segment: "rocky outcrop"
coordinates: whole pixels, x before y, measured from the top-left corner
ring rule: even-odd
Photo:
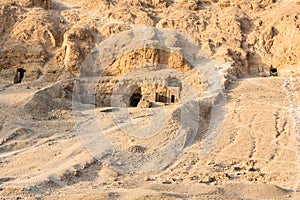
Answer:
[[[64,72],[69,73],[74,75],[78,75],[81,64],[90,52],[96,42],[96,38],[97,30],[88,28],[78,27],[74,27],[66,32],[64,35],[64,39],[61,48],[57,50],[53,58],[50,62],[45,70],[45,78],[50,81],[56,81],[60,75],[64,74]]]
[[[33,0],[34,3],[32,4],[39,6],[40,6],[46,9],[50,9],[51,8],[52,0]]]
[[[45,9],[51,9],[52,0],[22,0],[19,2],[22,6],[33,7],[41,7]]]
[[[4,28],[1,42],[2,46],[0,53],[0,69],[10,70],[9,74],[14,74],[17,68],[24,68],[27,72],[24,79],[26,81],[31,81],[35,79],[33,77],[39,78],[38,74],[41,75],[44,67],[53,55],[53,53],[62,43],[62,37],[63,27],[61,23],[59,23],[59,16],[55,16],[53,11],[46,11],[40,8],[35,8],[31,9],[27,12],[16,6],[15,9],[15,15],[16,21],[11,20],[8,18],[2,17],[5,27],[5,31]],[[10,13],[6,13],[8,17]]]
[[[122,32],[148,26],[160,28],[173,29],[195,40],[202,49],[206,51],[210,58],[220,65],[225,64],[229,66],[228,70],[232,79],[250,76],[268,75],[271,67],[278,69],[279,75],[299,73],[299,36],[299,3],[295,2],[286,3],[269,0],[251,1],[224,0],[220,1],[209,0],[185,1],[160,1],[156,0],[128,1],[108,1],[104,0],[77,2],[76,6],[80,5],[82,9],[67,9],[58,1],[52,6],[53,10],[47,10],[37,7],[51,8],[51,1],[33,0],[35,1],[23,0],[16,3],[7,0],[0,4],[0,23],[4,25],[0,29],[0,42],[1,46],[0,57],[0,75],[13,80],[14,72],[17,68],[23,68],[29,73],[31,67],[40,69],[39,74],[43,74],[47,81],[56,81],[61,76],[78,76],[81,65],[96,45]],[[113,63],[108,63],[111,68],[108,74],[121,74],[122,70],[140,65],[138,56],[144,53],[142,48],[117,57]],[[149,49],[145,52],[155,62],[159,58],[163,63],[181,68],[186,68],[180,56],[166,54],[157,50]],[[35,75],[28,79],[23,80],[31,80]]]

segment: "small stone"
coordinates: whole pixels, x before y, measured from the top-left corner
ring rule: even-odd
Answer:
[[[172,182],[170,181],[163,181],[162,184],[172,184]]]
[[[199,178],[199,177],[195,175],[195,176],[190,177],[190,180],[198,180]]]
[[[225,176],[227,179],[231,179],[232,177],[230,174],[226,173],[225,172]]]
[[[122,166],[122,162],[120,161],[119,160],[116,164],[120,166],[121,164]]]
[[[79,177],[81,173],[79,170],[75,170],[73,173],[73,174],[75,177]]]
[[[134,145],[130,147],[129,146],[128,151],[135,153],[144,153],[146,151],[146,147],[144,147],[140,145]]]
[[[147,176],[146,175],[143,179],[145,180],[143,181],[149,181],[151,179]]]
[[[214,162],[212,161],[210,161],[205,164],[209,166],[211,165],[214,165]]]
[[[214,182],[217,180],[215,178],[210,176],[208,176],[204,177],[201,181],[203,183],[209,183]]]
[[[248,171],[251,172],[260,171],[260,170],[253,167],[251,167],[251,169],[250,167]]]
[[[242,169],[239,167],[234,167],[234,171],[240,171]]]

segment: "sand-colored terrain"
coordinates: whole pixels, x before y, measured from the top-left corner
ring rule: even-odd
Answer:
[[[55,0],[39,1],[21,0],[17,2],[5,0],[0,3],[0,132],[0,199],[300,199],[300,28],[300,1],[192,1],[126,0],[106,1],[102,0],[92,1]],[[276,69],[278,76],[272,76],[272,70]],[[20,69],[26,70],[22,79]],[[140,94],[136,107],[132,106]],[[162,93],[166,95],[167,100],[161,98]]]

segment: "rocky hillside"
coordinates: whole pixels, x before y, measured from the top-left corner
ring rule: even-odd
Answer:
[[[93,0],[0,0],[0,199],[195,199],[300,199],[300,112],[300,53],[300,4],[299,0]]]
[[[168,0],[164,1],[156,0],[90,0],[84,1],[62,0],[36,0],[32,1],[26,0],[15,1],[11,0],[5,0],[0,2],[0,21],[1,25],[0,32],[0,76],[12,81],[18,67],[27,70],[23,81],[32,81],[42,76],[49,81],[57,81],[62,75],[77,76],[81,64],[95,46],[97,44],[123,31],[130,30],[140,27],[148,26],[173,29],[195,40],[217,64],[230,64],[229,73],[231,78],[251,76],[267,76],[271,67],[278,69],[280,75],[291,74],[299,74],[300,53],[300,1],[289,1],[291,2],[267,0],[252,1],[224,0],[219,1],[213,0],[196,0],[192,1],[178,0]]]

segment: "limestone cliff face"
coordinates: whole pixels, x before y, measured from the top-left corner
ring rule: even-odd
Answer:
[[[66,72],[74,75],[78,75],[81,64],[86,57],[94,46],[97,31],[89,28],[79,27],[74,27],[66,32],[65,32],[63,41],[62,45],[56,52],[54,56],[50,61],[45,69],[45,78],[50,81],[54,81],[58,79],[58,77]]]
[[[220,1],[208,0],[186,1],[164,1],[152,0],[130,1],[120,0],[116,1],[98,0],[79,1],[75,2],[61,0],[54,2],[50,0],[24,0],[16,2],[6,0],[0,3],[0,42],[1,46],[0,57],[0,76],[12,80],[16,69],[23,68],[29,72],[38,70],[49,81],[59,80],[62,75],[73,76],[78,76],[80,67],[83,62],[95,46],[105,40],[125,31],[147,26],[172,29],[190,37],[198,43],[216,63],[230,65],[229,70],[230,76],[234,78],[249,76],[268,75],[270,67],[278,68],[280,74],[299,74],[300,54],[300,25],[299,14],[300,6],[299,0],[287,3],[270,0],[250,1],[224,0]],[[135,67],[128,61],[129,57],[138,54],[140,50],[124,55],[111,64],[113,73]],[[167,60],[169,55],[159,52],[159,58]],[[173,61],[184,68],[184,64],[173,56]],[[25,76],[38,77],[27,73]]]
[[[11,30],[5,30],[5,33],[0,37],[2,46],[0,56],[0,68],[7,70],[2,73],[10,74],[17,68],[23,68],[30,72],[30,68],[34,68],[38,67],[42,71],[45,65],[52,57],[55,50],[62,45],[63,38],[62,37],[62,27],[59,22],[59,18],[55,16],[55,12],[47,11],[40,8],[34,8],[26,12],[18,7],[20,14],[16,16],[17,20],[15,21],[7,22],[6,27]]]

